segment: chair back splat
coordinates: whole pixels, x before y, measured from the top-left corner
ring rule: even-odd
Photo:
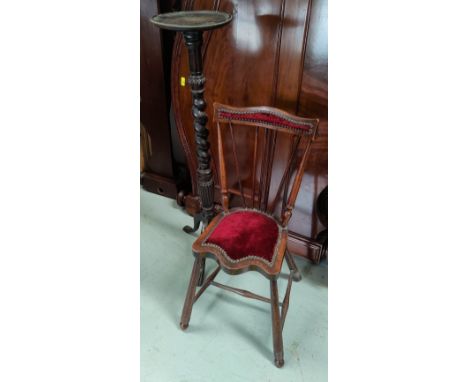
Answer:
[[[317,133],[318,120],[298,117],[278,109],[267,107],[256,107],[240,108],[214,103],[214,121],[217,127],[216,131],[219,156],[214,162],[219,180],[223,209],[227,211],[234,207],[250,208],[262,211],[275,217],[286,228],[292,213],[313,141]],[[238,146],[237,142],[241,142],[249,147]]]

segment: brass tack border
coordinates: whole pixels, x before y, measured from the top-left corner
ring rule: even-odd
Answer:
[[[227,260],[232,263],[238,263],[247,259],[258,260],[268,265],[269,266],[273,266],[278,255],[279,245],[281,241],[281,235],[284,228],[280,225],[273,216],[265,212],[250,208],[238,208],[230,210],[229,212],[222,212],[221,214],[222,218],[213,226],[206,238],[202,241],[201,246],[215,248],[220,251]],[[227,252],[223,248],[218,245],[211,243],[206,242],[209,238],[211,234],[218,226],[223,220],[227,216],[239,212],[254,212],[265,216],[271,219],[276,223],[278,230],[278,235],[274,250],[274,254],[271,261],[267,261],[267,260],[261,257],[254,255],[249,255],[237,260],[232,258],[228,256]]]

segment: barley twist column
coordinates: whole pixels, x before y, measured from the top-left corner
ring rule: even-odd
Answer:
[[[183,33],[185,43],[188,49],[189,59],[190,76],[188,82],[191,88],[192,96],[192,113],[194,120],[194,126],[196,137],[197,154],[198,166],[197,170],[198,182],[198,191],[202,205],[202,220],[205,225],[209,223],[214,215],[214,184],[210,161],[211,160],[209,151],[210,145],[208,140],[209,132],[206,126],[208,119],[206,112],[205,114],[206,104],[204,97],[204,90],[205,78],[203,74],[203,67],[201,49],[203,41],[203,36],[201,31],[188,31]]]
[[[226,13],[217,11],[182,11],[170,13],[161,14],[152,18],[152,22],[161,28],[182,32],[186,46],[188,50],[190,75],[189,80],[192,96],[192,113],[194,120],[194,125],[198,165],[197,174],[198,193],[201,199],[202,209],[201,215],[195,216],[194,228],[184,226],[184,231],[193,232],[197,230],[201,219],[205,227],[214,216],[214,183],[211,168],[208,137],[209,132],[206,126],[208,118],[205,112],[206,104],[204,97],[204,90],[205,78],[203,74],[203,66],[201,49],[203,41],[203,31],[219,28],[227,24],[232,20],[232,16]]]

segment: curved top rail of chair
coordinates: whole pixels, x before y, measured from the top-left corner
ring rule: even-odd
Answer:
[[[230,123],[231,122],[242,125],[262,126],[273,129],[277,129],[300,135],[311,135],[315,137],[319,123],[318,119],[305,118],[297,116],[276,108],[264,106],[238,108],[214,102],[213,106],[214,110],[213,117],[214,122]]]

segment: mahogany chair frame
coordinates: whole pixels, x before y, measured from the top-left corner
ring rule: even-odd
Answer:
[[[207,288],[212,285],[248,298],[259,300],[271,304],[273,343],[275,363],[277,367],[282,367],[284,363],[282,332],[288,308],[292,281],[299,281],[301,277],[293,258],[287,249],[288,225],[300,187],[301,182],[317,131],[319,120],[299,117],[272,107],[248,107],[240,108],[214,103],[214,121],[217,127],[217,133],[219,160],[219,181],[221,189],[223,211],[212,220],[192,246],[195,259],[179,326],[184,330],[188,328],[193,305]],[[229,208],[231,194],[236,194],[242,198],[244,208],[248,207],[239,172],[239,167],[233,131],[232,122],[237,125],[250,126],[255,129],[254,158],[253,162],[256,167],[259,154],[259,129],[264,128],[264,147],[261,160],[259,190],[255,189],[257,170],[255,166],[252,172],[252,191],[250,197],[250,208],[258,212],[268,212],[268,206],[275,206],[283,195],[281,217],[277,220],[279,235],[276,254],[269,265],[261,259],[252,256],[231,262],[222,249],[216,246],[208,246],[204,244],[206,240],[226,214],[234,210]],[[270,298],[258,295],[249,291],[228,286],[214,281],[221,269],[228,274],[238,274],[252,270],[258,271],[270,280]],[[269,188],[276,140],[278,132],[290,134],[292,142],[290,157],[273,202],[269,201]],[[240,193],[228,187],[224,149],[221,125],[227,125],[233,142],[233,154]],[[279,301],[277,281],[285,257],[290,271],[285,296],[282,302]],[[215,259],[218,265],[200,286],[199,281],[206,257]],[[305,147],[290,188],[293,158],[297,153],[301,139],[305,141]],[[201,287],[197,293],[197,286]]]

